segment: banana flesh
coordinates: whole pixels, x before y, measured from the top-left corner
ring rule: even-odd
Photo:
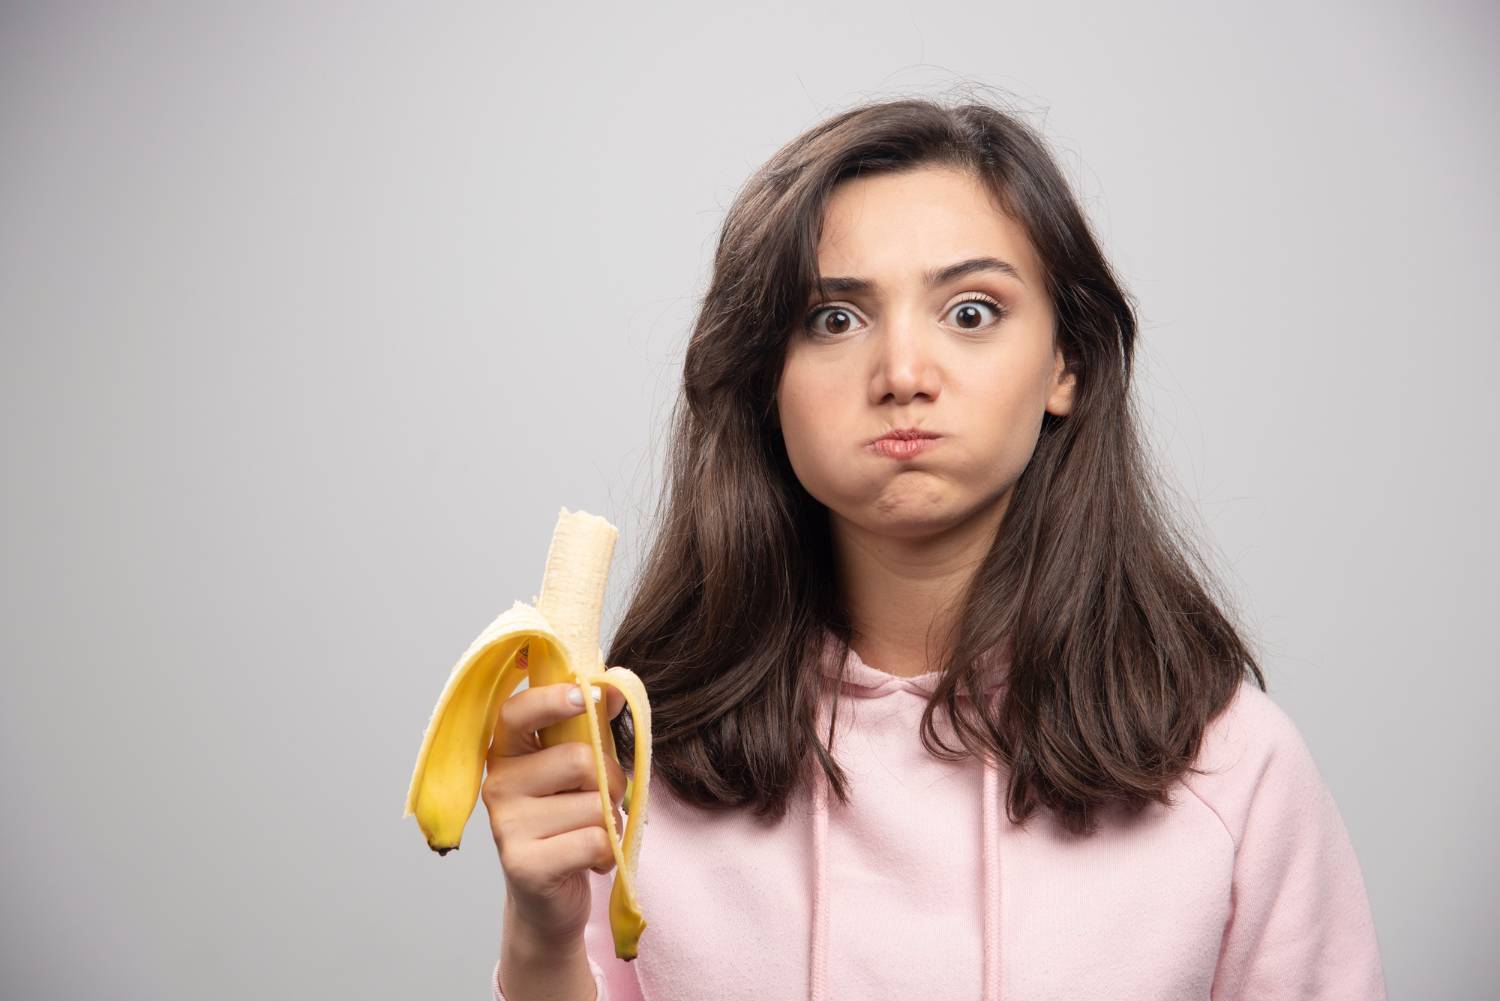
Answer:
[[[633,774],[629,775],[622,811],[627,817],[623,838],[617,830],[609,797],[604,755],[617,756],[612,731],[601,705],[586,697],[583,714],[540,729],[538,734],[544,748],[568,741],[586,742],[592,746],[602,818],[612,844],[616,867],[609,905],[610,922],[617,958],[634,960],[645,924],[633,886],[649,793],[651,738],[650,709],[644,685],[634,673],[622,668],[607,672],[598,640],[605,587],[618,530],[605,518],[563,507],[549,549],[540,595],[533,606],[517,601],[484,629],[455,664],[429,721],[411,779],[403,816],[414,816],[430,848],[442,855],[458,848],[466,824],[480,796],[487,754],[498,724],[500,707],[527,675],[533,687],[563,682],[612,687],[622,693],[633,717],[635,742]]]

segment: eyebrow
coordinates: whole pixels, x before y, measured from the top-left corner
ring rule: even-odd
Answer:
[[[975,273],[992,271],[1002,273],[1025,285],[1024,281],[1015,265],[997,258],[985,256],[969,259],[926,271],[923,276],[928,287],[935,287]],[[823,293],[868,293],[876,287],[872,280],[856,277],[840,276],[819,278],[819,283]]]

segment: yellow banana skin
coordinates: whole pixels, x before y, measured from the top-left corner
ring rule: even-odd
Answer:
[[[414,816],[430,848],[442,855],[458,848],[466,824],[480,797],[487,753],[499,722],[499,708],[528,674],[533,687],[563,682],[612,687],[620,691],[631,711],[635,736],[634,764],[622,809],[627,817],[623,839],[615,826],[603,755],[617,755],[605,712],[585,697],[584,713],[537,731],[543,747],[570,741],[587,742],[592,747],[603,822],[612,843],[616,866],[608,910],[617,958],[634,960],[645,923],[633,888],[649,794],[651,737],[649,704],[643,684],[634,673],[622,668],[606,672],[598,641],[604,589],[618,531],[604,518],[563,508],[557,520],[536,607],[517,601],[481,632],[455,664],[429,721],[409,787],[403,816]]]

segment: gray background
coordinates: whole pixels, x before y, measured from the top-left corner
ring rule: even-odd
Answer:
[[[533,595],[559,507],[599,512],[622,528],[604,625],[613,630],[654,499],[662,431],[724,208],[755,165],[815,120],[864,99],[947,92],[966,83],[1020,104],[1051,139],[1142,310],[1141,402],[1156,449],[1240,603],[1267,667],[1271,696],[1297,720],[1338,800],[1366,876],[1393,998],[1490,998],[1497,977],[1495,495],[1496,8],[1485,4],[1099,4],[530,5],[31,5],[0,14],[0,327],[4,333],[3,751],[2,989],[7,998],[485,998],[496,953],[504,885],[481,804],[458,853],[436,857],[401,808],[423,728],[453,661],[498,611]]]

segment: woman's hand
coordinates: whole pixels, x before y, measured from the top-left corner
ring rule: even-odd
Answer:
[[[576,946],[590,915],[591,899],[586,869],[603,874],[615,865],[613,848],[601,814],[592,744],[574,741],[543,749],[535,731],[585,712],[567,699],[579,686],[566,683],[524,688],[502,704],[480,796],[488,810],[507,888],[507,920],[523,922],[522,932],[531,942],[553,945],[562,950]],[[620,807],[627,779],[619,763],[606,753],[605,765],[616,830],[623,830]],[[623,696],[613,688],[589,686],[604,693],[604,720],[612,720],[625,705]]]

